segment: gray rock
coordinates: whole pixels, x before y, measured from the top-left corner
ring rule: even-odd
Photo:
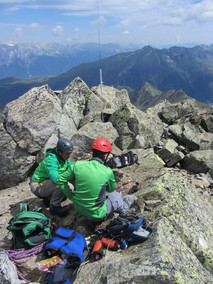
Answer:
[[[189,171],[195,173],[206,173],[209,171],[213,172],[213,150],[201,150],[199,151],[193,151],[186,155],[183,161],[183,167]]]
[[[174,166],[175,165],[183,160],[185,156],[182,152],[176,150],[170,157],[168,163],[167,161],[167,166],[170,167]]]
[[[169,140],[166,140],[164,144],[158,152],[157,150],[157,154],[167,163],[170,159],[171,155],[174,154],[176,147],[177,149],[178,144],[178,142],[177,144],[174,140],[170,139],[167,139]]]
[[[83,154],[89,154],[91,151],[90,147],[94,139],[95,139],[99,137],[103,137],[107,139],[113,144],[118,136],[118,134],[116,130],[112,125],[110,122],[103,123],[99,122],[92,122],[94,123],[89,123],[84,126],[78,130],[78,131],[74,136],[73,134],[72,141],[74,146],[74,150],[72,156],[75,156],[79,158],[87,157],[88,156]]]
[[[26,151],[32,155],[37,154],[45,144],[46,142],[53,133],[58,134],[60,122],[61,112],[62,114],[61,104],[59,99],[51,89],[46,85],[41,87],[32,89],[28,92],[22,96],[6,105],[4,110],[5,114],[5,118],[4,122],[5,128],[8,133],[21,149]]]
[[[103,103],[102,108],[109,108],[118,109],[124,106],[129,103],[130,103],[130,101],[128,93],[125,89],[119,90],[113,87],[103,85],[103,84],[100,85],[91,89],[99,98],[100,98]]]
[[[196,115],[199,111],[199,105],[196,100],[190,99],[186,100],[185,100],[179,103],[171,104],[162,108],[161,115],[165,121],[169,124],[181,123],[183,121],[185,122],[189,120],[190,115]]]
[[[197,150],[200,148],[200,139],[198,133],[197,133],[191,129],[188,125],[184,124],[182,128],[182,133],[180,141],[184,144],[188,146],[192,151]]]
[[[109,120],[113,125],[119,133],[119,137],[116,142],[117,146],[122,149],[130,148],[130,145],[134,144],[135,139],[138,135],[144,138],[146,142],[144,147],[151,147],[156,145],[160,139],[163,132],[163,124],[159,118],[156,112],[152,109],[150,109],[145,113],[139,110],[130,103],[120,109],[116,110],[112,115]]]
[[[1,147],[0,156],[0,189],[7,188],[22,181],[26,175],[31,169],[35,162],[35,156],[30,155],[29,153],[20,148],[17,144],[12,138],[6,131],[2,124],[0,124],[0,149]]]
[[[201,114],[201,123],[200,123],[203,128],[208,132],[213,133],[213,113],[212,109],[210,109],[205,112]]]
[[[5,252],[1,251],[0,252],[0,283],[9,284],[21,284],[21,282],[18,277],[17,272],[16,266],[14,265],[12,261],[11,262],[8,256]]]

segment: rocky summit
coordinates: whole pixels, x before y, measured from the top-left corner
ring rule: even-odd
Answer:
[[[9,220],[19,212],[20,202],[27,202],[31,209],[43,203],[30,192],[29,179],[34,170],[43,157],[45,148],[54,147],[59,137],[65,137],[72,140],[74,148],[71,158],[72,162],[91,158],[90,148],[91,142],[98,137],[105,137],[113,144],[112,155],[118,155],[131,151],[138,156],[138,163],[119,169],[113,170],[122,194],[127,193],[137,181],[139,190],[134,195],[138,198],[129,210],[145,217],[147,225],[153,229],[153,234],[149,239],[139,244],[130,245],[127,249],[115,251],[106,250],[103,258],[99,261],[83,263],[74,283],[142,283],[146,284],[171,283],[188,284],[213,283],[213,204],[212,200],[213,190],[213,108],[200,108],[196,101],[190,98],[177,103],[171,103],[165,100],[143,112],[131,103],[127,91],[103,85],[89,88],[80,77],[73,80],[63,91],[52,91],[48,85],[33,88],[22,96],[6,105],[0,128],[0,192],[1,196],[0,219],[1,228],[0,235],[0,275],[1,283],[24,283],[18,277],[17,271],[23,274],[30,283],[45,283],[45,275],[37,269],[35,262],[41,259],[41,253],[26,259],[21,259],[18,264],[9,260],[7,253],[12,244],[12,237],[7,228]],[[89,243],[92,232],[84,218],[76,212],[71,201],[67,200],[63,203],[69,207],[69,216],[54,219],[60,227],[75,229],[84,235]],[[46,207],[41,210],[46,216],[53,218]]]

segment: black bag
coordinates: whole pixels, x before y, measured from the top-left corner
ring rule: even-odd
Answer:
[[[138,157],[137,155],[132,153],[132,151],[130,151],[126,153],[119,156],[116,156],[109,159],[105,164],[107,166],[111,168],[121,168],[132,165],[135,163],[138,163]]]
[[[151,228],[146,226],[144,217],[141,217],[134,213],[133,213],[129,215],[121,215],[116,218],[112,219],[110,223],[107,225],[106,230],[106,235],[110,238],[121,240],[125,240],[129,242],[133,241],[142,242],[148,239],[152,234],[152,230]]]

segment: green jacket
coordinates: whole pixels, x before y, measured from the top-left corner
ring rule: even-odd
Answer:
[[[45,180],[49,180],[49,179],[54,183],[56,183],[57,178],[72,165],[71,161],[69,159],[65,161],[60,160],[58,156],[55,148],[49,148],[45,150],[46,157],[40,162],[34,173],[32,177],[32,180],[39,183]]]
[[[78,161],[70,167],[67,171],[60,175],[59,179],[56,182],[67,197],[72,200],[74,205],[75,209],[83,215],[89,218],[93,218],[97,219],[105,217],[107,213],[106,200],[106,192],[110,192],[114,191],[116,187],[114,175],[110,167],[105,167],[99,158],[94,158],[89,161]],[[67,183],[69,181],[73,181],[75,185],[74,193],[71,191]]]

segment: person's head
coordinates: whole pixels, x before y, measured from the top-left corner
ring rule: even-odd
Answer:
[[[60,138],[58,141],[56,146],[58,154],[61,159],[65,161],[66,160],[69,158],[73,150],[73,145],[71,141],[65,138]]]
[[[91,149],[93,153],[93,157],[97,157],[103,159],[101,160],[106,161],[108,157],[109,153],[113,152],[112,151],[112,147],[111,144],[107,139],[103,138],[98,138],[94,140],[91,146]]]

